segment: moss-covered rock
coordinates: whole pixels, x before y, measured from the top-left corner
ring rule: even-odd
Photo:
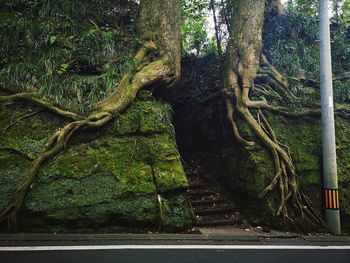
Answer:
[[[187,229],[191,227],[191,223],[194,215],[185,195],[181,195],[176,197],[172,196],[167,196],[162,199],[162,208],[163,220],[162,224],[165,229],[169,229],[173,231],[178,231],[183,229]],[[186,207],[186,209],[183,208]]]
[[[64,152],[43,165],[28,196],[19,220],[23,230],[45,228],[63,231],[67,226],[82,231],[99,227],[123,225],[138,225],[157,227],[162,224],[165,230],[183,229],[191,225],[190,208],[180,193],[189,186],[182,167],[171,123],[171,109],[169,105],[154,101],[148,91],[141,91],[138,100],[125,112],[117,116],[111,124],[99,130],[83,131],[72,137]],[[81,113],[87,113],[96,102],[107,96],[118,84],[124,74],[134,67],[133,57],[141,42],[137,36],[138,5],[135,1],[119,0],[91,1],[81,0],[45,1],[3,0],[0,9],[0,85],[13,92],[32,90],[57,106]],[[50,136],[68,121],[38,108],[19,103],[1,103],[0,108],[0,209],[4,209],[14,195],[15,189],[21,182],[30,166],[30,160],[37,156]],[[165,204],[166,210],[162,221],[157,195],[171,195],[170,201]]]
[[[124,113],[116,117],[115,121],[100,131],[84,131],[75,136],[64,152],[48,162],[42,167],[25,203],[19,221],[23,231],[43,229],[56,231],[58,224],[61,228],[60,232],[70,228],[80,232],[103,227],[124,226],[141,226],[158,228],[160,224],[165,231],[177,231],[191,226],[193,217],[190,206],[182,193],[189,185],[181,163],[170,121],[170,107],[149,97],[137,101]],[[16,187],[23,180],[30,164],[29,159],[36,156],[45,143],[47,138],[65,120],[60,120],[48,113],[42,112],[21,120],[13,126],[8,128],[1,143],[0,158],[0,209],[4,209],[13,196]],[[28,109],[20,105],[9,104],[1,107],[0,124],[9,123],[10,113],[12,122],[24,115]],[[14,152],[7,148],[14,148],[19,151]],[[158,194],[163,202],[159,205]]]
[[[269,152],[258,145],[255,149],[249,150],[239,147],[231,148],[226,151],[225,165],[228,171],[228,177],[231,187],[235,192],[234,196],[238,200],[243,213],[253,224],[269,224],[276,226],[280,224],[280,221],[276,214],[278,207],[278,192],[272,192],[262,199],[256,197],[270,183],[274,176],[274,170]],[[322,182],[322,128],[320,119],[307,118],[297,119],[287,119],[269,113],[268,118],[271,125],[274,129],[279,138],[280,142],[288,146],[297,171],[298,178],[301,184],[302,190],[310,197],[317,208],[321,210],[322,202],[321,190]],[[350,194],[350,128],[349,121],[341,118],[336,118],[336,125],[338,173],[341,193],[340,196],[341,199],[340,208],[342,216],[342,222],[344,231],[350,232],[350,204],[349,200]],[[245,126],[241,124],[243,132],[245,131]]]

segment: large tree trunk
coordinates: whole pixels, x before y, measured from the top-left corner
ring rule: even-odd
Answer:
[[[119,84],[111,94],[97,104],[89,116],[85,117],[69,112],[61,110],[44,101],[37,98],[36,94],[28,93],[24,93],[7,96],[0,96],[0,102],[13,101],[23,101],[40,106],[57,114],[75,120],[57,131],[48,141],[45,147],[42,151],[34,160],[24,180],[18,187],[14,198],[8,206],[0,215],[0,222],[8,218],[11,226],[17,228],[17,216],[34,181],[41,166],[49,159],[60,153],[64,148],[72,135],[78,130],[84,128],[98,128],[103,126],[110,122],[116,114],[124,110],[132,103],[140,89],[150,86],[171,86],[179,79],[180,69],[180,12],[181,4],[180,0],[141,0],[140,5],[140,37],[143,43],[134,58],[134,65],[133,70],[125,74]]]
[[[298,222],[299,227],[307,222],[309,226],[318,226],[323,223],[319,216],[318,212],[314,209],[308,198],[300,193],[299,186],[296,177],[296,172],[292,160],[286,147],[279,143],[273,129],[261,111],[265,109],[270,110],[276,109],[269,105],[265,100],[261,101],[253,101],[250,97],[253,91],[255,79],[259,69],[259,62],[263,65],[264,70],[264,75],[273,78],[274,82],[278,82],[282,90],[289,88],[285,80],[268,62],[265,57],[261,55],[262,38],[265,10],[265,0],[246,1],[244,0],[236,0],[232,2],[234,13],[231,19],[228,44],[226,58],[226,78],[224,88],[224,92],[228,118],[231,123],[233,132],[238,142],[243,145],[251,147],[256,143],[245,139],[240,135],[236,119],[238,113],[249,126],[261,143],[270,151],[275,169],[275,174],[271,180],[271,184],[258,196],[262,198],[277,187],[280,193],[280,203],[278,208],[276,208],[276,214],[281,215],[287,223],[293,223]],[[252,109],[257,110],[257,119],[252,113]]]
[[[140,3],[140,36],[144,45],[135,57],[136,67],[136,72],[128,73],[123,79],[120,84],[112,94],[104,100],[99,103],[95,108],[98,112],[105,111],[113,113],[121,111],[131,103],[140,89],[146,86],[155,85],[171,86],[179,80],[180,74],[181,45],[180,26],[181,6],[179,0],[142,0]]]
[[[263,27],[265,2],[264,0],[254,1],[245,1],[241,0],[232,2],[234,13],[232,16],[230,24],[229,39],[227,47],[226,62],[226,78],[224,86],[225,99],[227,107],[227,112],[228,118],[231,122],[234,135],[240,143],[247,145],[253,145],[253,142],[245,140],[240,136],[236,122],[234,120],[234,111],[236,107],[241,112],[247,110],[244,104],[249,98],[247,97],[258,68],[262,42],[262,31]]]

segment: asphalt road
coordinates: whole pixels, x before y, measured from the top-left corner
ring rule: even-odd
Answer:
[[[309,246],[294,247],[290,246],[285,246],[277,248],[274,246],[269,247],[257,245],[251,246],[231,246],[229,247],[220,245],[215,247],[198,247],[186,248],[176,247],[163,248],[149,246],[140,248],[135,247],[131,248],[116,246],[113,248],[93,247],[73,248],[75,247],[65,248],[60,247],[42,248],[28,247],[26,251],[0,251],[0,262],[4,263],[23,262],[50,263],[91,262],[116,263],[114,262],[137,263],[151,262],[154,263],[171,263],[176,262],[187,263],[221,262],[219,263],[238,262],[263,262],[276,263],[303,262],[332,263],[339,262],[350,263],[350,247],[323,247],[317,246],[313,247]]]
[[[297,236],[271,237],[216,235],[181,235],[176,234],[134,235],[115,235],[111,234],[83,235],[76,234],[66,235],[29,235],[25,234],[9,235],[0,235],[0,263],[31,262],[39,263],[43,262],[48,263],[93,262],[106,263],[115,262],[137,263],[141,262],[166,263],[179,262],[183,263],[210,262],[220,263],[233,262],[258,262],[281,263],[298,262],[335,263],[339,262],[350,263],[350,237],[346,236],[334,237],[303,237]]]

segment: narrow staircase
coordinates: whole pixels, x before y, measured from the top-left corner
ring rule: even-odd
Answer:
[[[210,181],[202,175],[197,167],[188,167],[186,171],[190,186],[187,192],[188,199],[191,205],[196,218],[195,225],[197,227],[203,227],[232,226],[236,226],[242,228],[246,228],[248,225],[247,221],[239,212],[236,205],[225,195],[223,188]]]

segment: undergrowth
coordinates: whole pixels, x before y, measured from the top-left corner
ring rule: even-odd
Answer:
[[[87,112],[93,105],[111,92],[117,85],[123,74],[133,66],[132,55],[139,45],[139,41],[136,34],[137,5],[133,2],[124,0],[114,1],[78,1],[66,0],[62,1],[38,0],[17,0],[15,1],[1,1],[0,16],[0,86],[13,91],[27,91],[36,90],[41,96],[46,97],[58,105],[77,112]]]
[[[277,17],[272,17],[266,22],[264,30],[264,44],[263,48],[271,63],[279,70],[283,73],[292,84],[295,79],[303,79],[319,81],[320,64],[319,55],[319,31],[317,17],[307,16],[295,10],[289,10],[288,14]],[[350,49],[349,45],[350,39],[350,28],[345,24],[333,22],[331,23],[332,57],[333,74],[336,76],[346,71],[350,71]],[[336,102],[342,103],[346,101],[350,101],[350,96],[349,81],[344,80],[342,81],[334,81],[334,97]],[[295,94],[300,95],[304,94],[303,85],[296,84],[292,87]],[[319,98],[319,89],[315,92]]]

